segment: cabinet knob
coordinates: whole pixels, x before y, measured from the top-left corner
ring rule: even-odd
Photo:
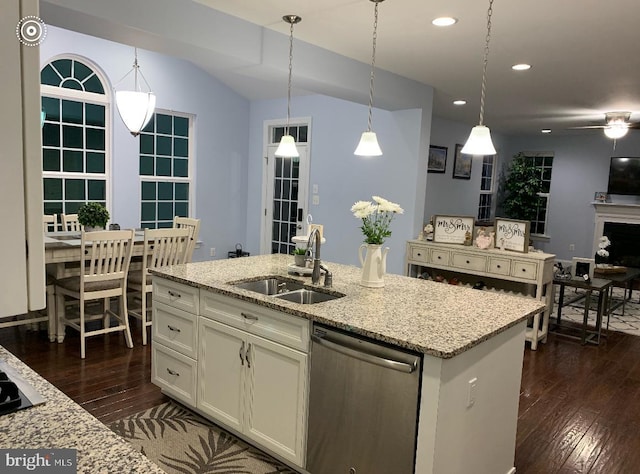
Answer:
[[[465,263],[470,264],[470,261],[468,260],[465,261],[467,262]]]
[[[440,260],[441,258],[441,256],[438,256],[437,259]]]
[[[526,269],[524,268],[523,267],[522,272],[526,272]]]
[[[421,253],[418,252],[417,255],[420,256],[421,256]]]
[[[497,264],[499,265],[495,266],[499,269],[501,268],[501,265]]]

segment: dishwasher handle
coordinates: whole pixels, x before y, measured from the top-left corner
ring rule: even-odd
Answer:
[[[330,340],[313,335],[311,335],[312,341],[317,344],[323,346],[340,353],[371,363],[387,368],[406,373],[413,373],[417,368],[417,360],[411,364],[394,360],[384,357],[373,355],[366,352],[359,351]]]

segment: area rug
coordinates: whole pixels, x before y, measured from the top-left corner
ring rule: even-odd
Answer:
[[[145,411],[122,419],[110,424],[109,428],[132,444],[143,454],[169,474],[195,474],[214,473],[237,474],[297,474],[293,470],[187,409],[174,402],[168,402]]]

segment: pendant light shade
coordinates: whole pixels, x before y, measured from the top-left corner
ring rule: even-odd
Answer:
[[[152,117],[155,110],[156,101],[156,97],[142,73],[138,64],[137,53],[136,47],[134,63],[132,69],[114,86],[116,100],[116,104],[119,114],[125,125],[133,136],[137,136],[146,125]],[[133,90],[116,90],[117,86],[133,72],[134,76],[134,85]],[[146,85],[147,91],[142,91],[138,79],[138,73]]]
[[[372,117],[373,97],[374,87],[375,65],[376,44],[377,40],[378,10],[378,6],[383,0],[369,0],[375,3],[374,14],[372,57],[370,79],[369,101],[368,110],[368,126],[366,131],[362,133],[360,141],[354,152],[355,156],[380,156],[383,154],[378,142],[376,134],[372,130]]]
[[[290,135],[289,130],[290,115],[291,93],[292,71],[293,49],[293,29],[295,24],[299,23],[303,19],[297,15],[286,15],[282,17],[284,21],[290,24],[289,49],[289,65],[288,78],[287,101],[287,117],[285,133],[282,137],[278,147],[274,155],[280,157],[295,158],[299,157],[299,153],[296,147],[294,138]]]
[[[492,6],[494,0],[490,0],[487,15],[487,30],[484,53],[481,93],[480,107],[479,124],[473,128],[465,145],[462,149],[460,153],[476,155],[495,155],[496,151],[492,142],[489,128],[483,125],[484,108],[485,102],[486,80],[486,74],[488,61],[489,47],[491,28],[491,20],[493,11]]]

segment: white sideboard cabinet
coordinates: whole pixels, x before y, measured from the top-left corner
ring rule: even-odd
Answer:
[[[451,277],[456,276],[461,282],[469,284],[482,280],[488,289],[509,291],[537,298],[545,303],[545,310],[533,317],[531,326],[527,328],[526,340],[531,342],[531,349],[536,351],[539,340],[545,343],[548,331],[549,318],[552,308],[553,267],[556,255],[537,252],[523,253],[493,249],[480,249],[476,247],[451,244],[435,243],[430,241],[410,240],[406,246],[406,275],[416,277],[426,271],[433,276],[440,272]]]

